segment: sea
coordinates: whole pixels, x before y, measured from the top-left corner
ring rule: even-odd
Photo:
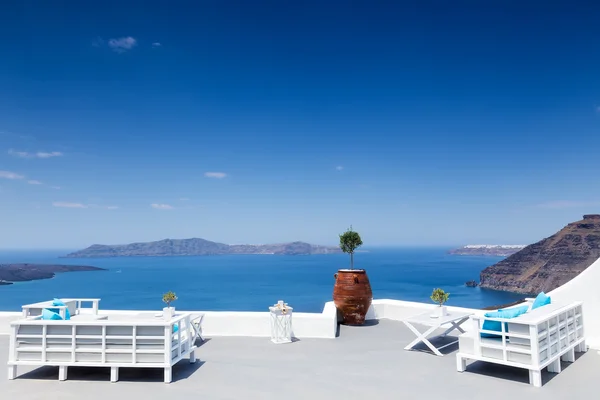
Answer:
[[[55,298],[101,298],[100,307],[106,309],[160,310],[164,305],[161,300],[163,292],[174,291],[179,299],[173,304],[180,310],[249,311],[264,311],[279,300],[286,302],[297,312],[321,312],[326,302],[331,300],[335,273],[339,268],[349,268],[349,257],[345,254],[291,256],[279,255],[248,255],[149,257],[90,258],[83,259],[59,258],[69,251],[0,251],[0,263],[53,263],[102,267],[107,271],[61,273],[50,279],[16,283],[12,285],[0,285],[0,311],[19,311],[22,305]],[[392,299],[423,302],[431,302],[429,296],[434,288],[441,288],[450,294],[447,305],[478,308],[509,303],[524,298],[521,294],[466,287],[465,282],[471,280],[478,281],[480,270],[499,261],[503,257],[449,255],[446,248],[372,248],[355,254],[355,268],[366,268],[371,283],[374,299]]]

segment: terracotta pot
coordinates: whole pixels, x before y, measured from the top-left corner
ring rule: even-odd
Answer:
[[[342,317],[342,323],[349,325],[364,325],[365,318],[372,301],[372,292],[369,280],[366,271],[362,269],[353,270],[341,269],[334,276],[336,280],[334,285],[333,298],[334,302]]]

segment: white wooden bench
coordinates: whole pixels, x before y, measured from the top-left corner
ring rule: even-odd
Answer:
[[[569,362],[575,362],[575,351],[580,352],[586,351],[582,307],[581,301],[567,305],[551,304],[540,307],[512,319],[492,318],[474,315],[470,317],[474,326],[467,332],[459,336],[459,352],[457,356],[457,370],[461,372],[465,371],[467,366],[467,360],[477,360],[510,366],[529,370],[530,383],[536,387],[541,387],[541,371],[547,367],[549,372],[557,373],[561,372],[561,360]],[[502,332],[483,330],[483,323],[488,320],[501,322]],[[482,338],[481,333],[499,335],[499,338]]]
[[[93,367],[111,367],[111,382],[117,382],[120,367],[164,368],[164,383],[170,383],[172,379],[172,366],[189,355],[190,364],[195,362],[196,336],[189,313],[179,313],[169,320],[154,316],[154,312],[126,315],[98,315],[91,318],[73,318],[69,320],[42,320],[40,316],[31,316],[12,322],[10,338],[8,366],[8,379],[15,379],[18,365],[37,366],[59,366],[59,380],[66,380],[68,367],[76,366]]]
[[[22,306],[23,317],[26,318],[32,316],[37,316],[41,315],[43,309],[56,309],[58,314],[64,319],[66,313],[66,309],[68,309],[71,317],[79,315],[98,315],[99,303],[100,299],[94,298],[65,298],[60,300],[64,301],[65,306],[53,306],[53,300],[35,303]],[[85,303],[89,303],[92,307],[84,307]]]

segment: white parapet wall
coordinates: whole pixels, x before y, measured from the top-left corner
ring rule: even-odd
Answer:
[[[429,311],[433,312],[437,305],[430,303],[425,303],[385,299],[381,299],[379,300],[373,300],[372,306],[367,315],[367,319],[388,319],[400,321]],[[482,315],[485,311],[475,309],[447,306],[448,311],[465,312],[480,314]]]
[[[203,334],[208,337],[230,336],[270,337],[270,312],[210,311],[186,311],[195,314],[204,314],[202,324]],[[334,303],[331,301],[326,303],[322,313],[313,313],[293,312],[293,336],[299,338],[335,338],[337,331],[337,312]],[[412,316],[433,310],[436,306],[432,304],[385,299],[374,300],[367,316],[367,320],[380,319],[402,320]],[[0,334],[8,334],[10,322],[18,319],[23,315],[19,312],[0,312]],[[129,310],[100,310],[100,314],[113,315],[119,315],[136,314],[143,311]],[[448,307],[449,310],[456,310],[472,312],[480,312],[477,310],[453,307]]]
[[[598,289],[598,283],[600,283],[600,258],[594,262],[594,263],[581,273],[570,281],[549,293],[553,302],[566,304],[575,301],[579,301],[583,302],[583,312],[586,343],[590,348],[596,349],[600,349],[600,315],[598,311],[600,308],[600,292]]]
[[[0,312],[0,335],[8,335],[10,332],[10,323],[15,320],[21,318],[23,314],[20,312]]]
[[[224,312],[214,311],[183,311],[204,316],[202,322],[203,335],[208,337],[231,336],[270,337],[270,312],[244,312],[228,311]],[[332,339],[336,337],[337,329],[337,312],[332,302],[326,304],[322,313],[311,313],[293,312],[292,335],[297,338],[315,338]],[[9,334],[10,323],[22,317],[22,312],[0,312],[0,334]],[[136,314],[143,311],[127,310],[99,310],[102,315],[121,315]]]

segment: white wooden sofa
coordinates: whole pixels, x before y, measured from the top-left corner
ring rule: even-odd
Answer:
[[[66,380],[68,367],[76,366],[91,367],[111,367],[110,379],[112,383],[118,381],[119,367],[131,367],[164,368],[164,383],[172,382],[172,366],[189,355],[190,364],[195,362],[195,343],[196,335],[189,313],[178,313],[168,321],[152,312],[142,312],[138,314],[120,315],[108,315],[97,314],[89,318],[76,316],[68,320],[42,320],[40,315],[26,317],[11,323],[8,368],[8,379],[15,379],[18,366],[59,366],[59,381]],[[55,309],[59,307],[49,305]]]
[[[549,372],[561,373],[561,361],[575,362],[575,351],[580,352],[586,351],[582,307],[581,301],[567,305],[550,304],[537,308],[512,319],[494,318],[489,318],[482,316],[471,316],[473,327],[467,332],[459,336],[459,352],[457,356],[457,370],[461,372],[465,371],[467,366],[467,360],[477,360],[510,366],[529,370],[530,383],[536,387],[541,387],[541,372],[546,366]],[[487,320],[501,322],[502,332],[484,330],[482,325]],[[501,338],[487,338],[481,337],[481,333],[499,335]]]
[[[65,306],[57,306],[53,305],[53,300],[35,303],[22,306],[23,317],[25,318],[33,316],[37,316],[41,315],[43,309],[56,309],[58,314],[64,319],[66,314],[66,309],[68,309],[71,317],[82,315],[98,315],[99,305],[100,299],[94,298],[66,298],[61,300],[64,302]],[[92,307],[84,307],[85,303],[90,303]]]

